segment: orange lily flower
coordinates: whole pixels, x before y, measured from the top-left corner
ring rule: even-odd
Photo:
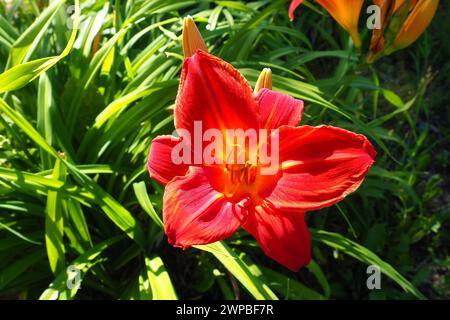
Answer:
[[[404,48],[410,45],[415,42],[430,24],[437,10],[439,0],[420,0],[411,2],[412,10],[411,12],[404,22],[394,41],[390,47],[386,50],[386,54],[389,54],[393,52]]]
[[[316,0],[319,4],[327,10],[331,15],[350,35],[353,41],[356,48],[360,48],[362,43],[358,29],[358,24],[361,10],[364,0]],[[303,1],[292,1],[289,10],[289,15],[292,21],[293,19],[293,13],[295,10]]]
[[[374,62],[381,54],[388,55],[398,50],[405,48],[415,42],[428,26],[433,18],[440,0],[374,0],[374,4],[380,6],[381,10],[381,29],[374,29],[370,46],[370,54],[366,60],[370,63]],[[384,42],[388,42],[387,46]]]
[[[404,48],[415,42],[430,24],[436,12],[440,0],[373,0],[374,4],[380,7],[381,28],[373,30],[370,46],[370,53],[367,59],[367,63],[372,63],[383,54],[388,55],[396,51]],[[356,47],[361,48],[361,41],[358,29],[358,21],[364,0],[316,0],[319,4],[327,10],[333,17],[351,36]],[[295,0],[291,2],[289,9],[289,17],[293,21],[295,9],[304,1],[300,0]]]

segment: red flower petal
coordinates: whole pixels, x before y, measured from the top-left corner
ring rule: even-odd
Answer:
[[[292,22],[294,19],[294,12],[298,6],[300,6],[303,1],[304,0],[292,0],[289,7],[289,17]]]
[[[211,186],[210,179],[216,179],[209,170],[199,167],[191,167],[185,177],[177,177],[167,184],[163,198],[164,202],[163,211],[165,230],[171,244],[184,248],[194,245],[206,244],[225,239],[234,233],[242,224],[247,211],[238,204],[231,203],[225,198],[223,194],[218,192]]]
[[[310,262],[311,258],[310,248],[311,244],[310,236],[305,221],[305,213],[289,213],[275,212],[271,209],[258,206],[253,214],[249,215],[243,227],[256,238],[265,254],[294,272],[298,271],[301,267],[306,265]]]
[[[339,128],[326,126],[315,127],[305,126],[295,128],[283,126],[275,134],[279,135],[280,154],[280,160],[282,171],[282,175],[276,186],[266,200],[273,204],[278,209],[290,211],[294,210],[303,211],[317,210],[335,204],[359,187],[373,163],[376,156],[376,152],[366,137]]]
[[[147,168],[151,177],[164,185],[177,176],[184,176],[190,166],[183,164],[175,165],[172,160],[171,156],[172,148],[182,140],[180,138],[172,136],[157,136],[152,142],[147,163]]]
[[[240,128],[245,130],[249,128],[258,128],[259,122],[256,103],[251,89],[247,82],[241,74],[229,64],[219,58],[198,50],[193,56],[185,59],[175,110],[175,125],[177,129],[183,128],[193,132],[194,121],[202,121],[203,131],[210,128],[223,129],[235,129]]]
[[[261,117],[261,127],[269,130],[272,129],[276,129],[282,125],[297,126],[300,122],[304,108],[303,101],[295,99],[288,95],[265,89],[263,89],[258,92],[256,99],[259,105],[259,109]]]

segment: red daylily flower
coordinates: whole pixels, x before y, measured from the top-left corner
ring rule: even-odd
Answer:
[[[243,76],[227,62],[200,50],[186,57],[183,67],[181,81],[174,112],[175,128],[194,132],[194,121],[201,121],[204,128],[229,129],[271,129],[279,142],[279,168],[273,175],[261,175],[262,164],[257,162],[239,166],[228,163],[226,157],[223,164],[208,165],[202,164],[174,164],[171,157],[173,148],[184,139],[171,136],[159,136],[152,141],[147,167],[151,177],[165,185],[163,201],[163,220],[169,243],[185,249],[193,245],[209,244],[230,237],[241,226],[257,239],[265,254],[293,271],[310,263],[310,238],[305,221],[305,212],[320,209],[335,204],[359,187],[376,157],[376,152],[366,137],[343,129],[329,126],[298,126],[303,110],[303,102],[287,95],[270,90],[265,86],[255,94]]]

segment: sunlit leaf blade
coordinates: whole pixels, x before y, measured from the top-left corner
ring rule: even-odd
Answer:
[[[161,258],[157,256],[150,258],[145,256],[145,268],[140,278],[140,295],[141,299],[146,300],[176,300],[177,296],[169,275],[166,270],[163,262]]]
[[[20,128],[37,144],[44,150],[53,156],[58,157],[57,153],[47,142],[28,121],[19,113],[15,110],[10,107],[4,100],[0,98],[0,110],[7,116]]]
[[[163,223],[161,219],[156,212],[148,196],[146,186],[144,182],[139,182],[141,183],[137,183],[133,184],[133,186],[135,193],[140,205],[145,211],[159,227],[163,228]]]
[[[62,193],[56,190],[49,190],[47,197],[47,206],[45,224],[45,235],[47,254],[51,269],[55,274],[59,273],[65,268],[65,251],[63,238],[64,234],[64,217],[62,203]],[[53,172],[53,179],[63,181],[64,183],[66,176],[66,168],[61,163],[60,159],[57,158]]]
[[[79,23],[80,11],[79,0],[75,0],[75,12],[73,28],[71,36],[64,51],[58,56],[44,58],[35,60],[21,64],[16,65],[10,69],[1,74],[0,75],[0,93],[16,90],[23,87],[38,77],[68,55],[75,41]]]
[[[248,265],[230,248],[223,242],[217,242],[212,244],[200,246],[194,246],[197,248],[211,253],[222,263],[251,294],[256,299],[264,299],[274,300],[278,299],[277,297],[263,279],[254,275]]]
[[[53,136],[54,134],[52,123],[52,114],[56,111],[55,106],[52,95],[53,91],[51,82],[45,72],[39,78],[38,92],[37,103],[37,129],[41,136],[45,138],[46,142],[50,145],[52,145],[54,138]],[[52,166],[52,157],[45,150],[41,148],[42,168],[46,169],[50,169]]]
[[[39,16],[28,29],[23,32],[20,36],[14,43],[12,48],[10,52],[11,66],[14,67],[29,59],[34,50],[41,40],[43,36],[47,31],[47,30],[58,10],[61,8],[65,1],[61,0],[56,0],[51,3]]]

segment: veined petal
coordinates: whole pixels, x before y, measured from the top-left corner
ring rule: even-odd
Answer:
[[[189,166],[185,164],[174,164],[172,157],[172,151],[173,147],[180,143],[181,139],[177,137],[165,135],[167,136],[157,136],[152,142],[147,163],[147,168],[149,173],[152,178],[165,185],[176,176],[184,176],[188,170]]]
[[[291,213],[277,212],[267,207],[257,206],[254,213],[250,213],[243,227],[251,234],[255,237],[266,255],[283,265],[294,272],[298,271],[301,267],[307,265],[311,259],[311,243],[310,236],[305,221],[305,213],[301,212],[297,213]]]
[[[219,58],[198,50],[192,57],[186,59],[183,66],[182,76],[175,109],[175,128],[180,129],[186,129],[193,133],[194,121],[201,121],[203,130],[212,128],[219,129],[244,129],[253,128],[258,129],[259,122],[256,103],[250,86],[241,74],[229,64]]]
[[[245,218],[247,211],[238,203],[232,203],[227,200],[222,193],[217,192],[211,185],[210,179],[216,179],[210,171],[199,167],[190,167],[188,173],[183,177],[177,177],[167,184],[164,195],[163,215],[165,230],[170,243],[178,247],[187,248],[193,245],[207,244],[225,239],[234,233],[242,224]]]
[[[282,175],[276,186],[267,197],[266,200],[273,204],[277,209],[289,211],[308,211],[317,210],[334,204],[340,201],[359,187],[373,163],[376,156],[376,152],[366,137],[340,128],[325,126],[316,127],[304,126],[295,128],[284,126],[272,134],[278,135],[280,149],[279,153]]]
[[[303,0],[292,0],[289,7],[289,17],[292,22],[294,19],[294,12],[297,8],[299,6],[302,4]]]
[[[268,130],[272,129],[276,129],[282,125],[297,126],[300,122],[303,112],[304,106],[303,101],[295,99],[285,94],[265,89],[261,89],[256,98],[259,106],[259,110],[261,118],[261,128],[264,128]]]

